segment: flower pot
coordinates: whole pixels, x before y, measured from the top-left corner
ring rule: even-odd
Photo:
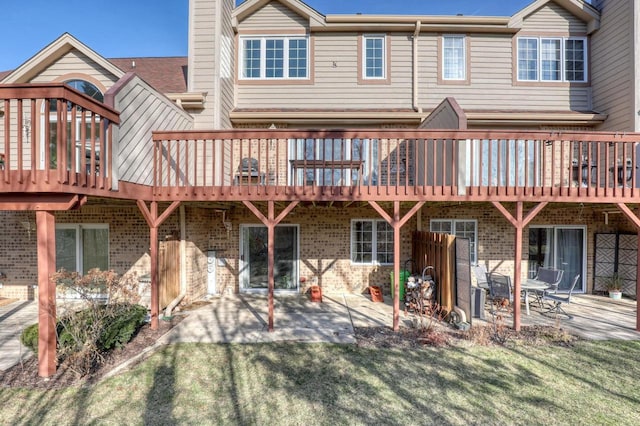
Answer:
[[[610,290],[609,293],[609,297],[612,299],[616,300],[620,300],[622,296],[622,292],[620,291],[614,290]]]
[[[309,293],[311,302],[322,302],[322,291],[321,287],[317,285],[314,285],[309,288]]]
[[[378,286],[369,286],[369,290],[371,297],[372,302],[384,302],[384,300],[381,288]]]

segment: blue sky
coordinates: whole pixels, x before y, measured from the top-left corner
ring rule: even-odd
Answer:
[[[88,2],[84,0],[67,0],[60,2],[49,0],[4,0],[0,17],[0,26],[7,37],[0,43],[0,71],[14,69],[63,33],[68,32],[105,57],[156,56],[185,56],[187,51],[188,0],[96,0]],[[461,13],[466,15],[489,16],[510,16],[534,0],[307,0],[307,4],[323,14],[397,14],[448,15]]]

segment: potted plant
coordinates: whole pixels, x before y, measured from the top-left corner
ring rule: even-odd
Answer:
[[[606,288],[609,292],[609,297],[617,300],[621,299],[622,294],[622,290],[623,280],[616,272],[614,275],[606,279],[605,284]]]

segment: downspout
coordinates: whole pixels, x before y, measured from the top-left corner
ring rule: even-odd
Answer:
[[[187,290],[186,281],[186,227],[185,210],[184,205],[181,204],[179,208],[180,234],[180,294],[165,308],[165,317],[170,317],[173,309],[181,302],[186,295]]]
[[[417,104],[419,103],[418,98],[419,91],[418,90],[419,83],[418,72],[418,37],[420,33],[421,29],[421,21],[417,20],[415,30],[413,36],[413,100],[412,102],[414,110],[419,113],[422,113],[422,108]]]

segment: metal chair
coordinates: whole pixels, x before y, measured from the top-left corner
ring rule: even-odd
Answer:
[[[503,307],[508,308],[512,300],[512,290],[510,277],[500,274],[492,273],[486,275],[489,286],[489,299],[491,303],[490,306],[491,314],[494,315],[494,303],[498,308]]]
[[[538,291],[534,292],[536,301],[538,305],[542,308],[543,306],[542,296],[546,293],[556,293],[558,289],[559,285],[563,278],[564,270],[540,267],[534,280],[543,282],[549,285],[549,288],[543,291]]]
[[[552,307],[546,311],[542,312],[544,314],[553,313],[558,314],[560,313],[566,316],[570,319],[574,317],[570,315],[562,308],[562,304],[570,304],[572,294],[576,286],[580,279],[580,273],[574,277],[573,283],[567,295],[556,293],[549,293],[545,292],[542,297],[543,304],[546,300],[554,304]]]
[[[486,290],[489,289],[489,286],[487,278],[487,270],[485,266],[483,265],[478,265],[470,267],[472,270],[476,279],[478,287],[482,288]]]

